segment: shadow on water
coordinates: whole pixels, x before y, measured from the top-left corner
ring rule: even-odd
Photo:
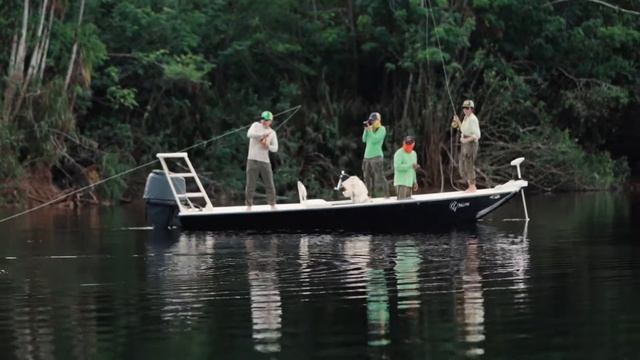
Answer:
[[[637,228],[632,223],[638,206],[609,194],[605,196],[532,197],[529,206],[532,222],[501,220],[521,217],[521,209],[517,203],[471,227],[434,233],[378,234],[263,234],[160,231],[137,227],[140,214],[126,209],[81,213],[52,213],[21,220],[0,245],[0,352],[4,358],[232,358],[400,358],[404,359],[505,358],[626,358],[640,350],[640,314],[635,305],[638,300]]]

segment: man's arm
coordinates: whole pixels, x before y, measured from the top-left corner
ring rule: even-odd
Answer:
[[[372,140],[374,143],[380,143],[383,141],[386,134],[386,130],[384,127],[380,127],[377,131],[370,131],[370,135],[369,133],[368,135]]]
[[[260,128],[263,126],[259,123],[256,122],[252,124],[247,133],[247,137],[250,138],[259,140],[267,134],[269,130],[266,132]]]
[[[277,152],[278,150],[278,143],[277,136],[274,130],[269,135],[268,143],[269,145],[268,147],[270,152]]]

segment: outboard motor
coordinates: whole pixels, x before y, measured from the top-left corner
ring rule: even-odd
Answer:
[[[149,174],[147,178],[143,197],[146,203],[146,215],[147,221],[151,223],[154,228],[165,229],[172,225],[177,225],[177,219],[178,207],[168,182],[165,174],[163,170],[155,169]],[[182,194],[186,193],[186,183],[184,178],[180,177],[173,177],[172,181],[177,194]]]

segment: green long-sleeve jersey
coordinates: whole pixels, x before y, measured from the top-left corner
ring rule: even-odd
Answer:
[[[406,186],[410,187],[417,182],[416,174],[415,170],[412,165],[417,163],[417,155],[415,151],[410,152],[412,153],[407,153],[404,149],[400,148],[395,152],[394,157],[394,186]]]
[[[386,130],[384,126],[380,126],[376,131],[370,130],[365,129],[362,136],[362,142],[366,144],[365,148],[364,157],[365,159],[383,156],[383,152],[382,147],[386,134]]]

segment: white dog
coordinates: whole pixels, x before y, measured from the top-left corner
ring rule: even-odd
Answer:
[[[346,197],[351,199],[355,203],[363,203],[369,201],[368,191],[366,187],[365,183],[356,176],[351,176],[342,182],[343,194]]]

